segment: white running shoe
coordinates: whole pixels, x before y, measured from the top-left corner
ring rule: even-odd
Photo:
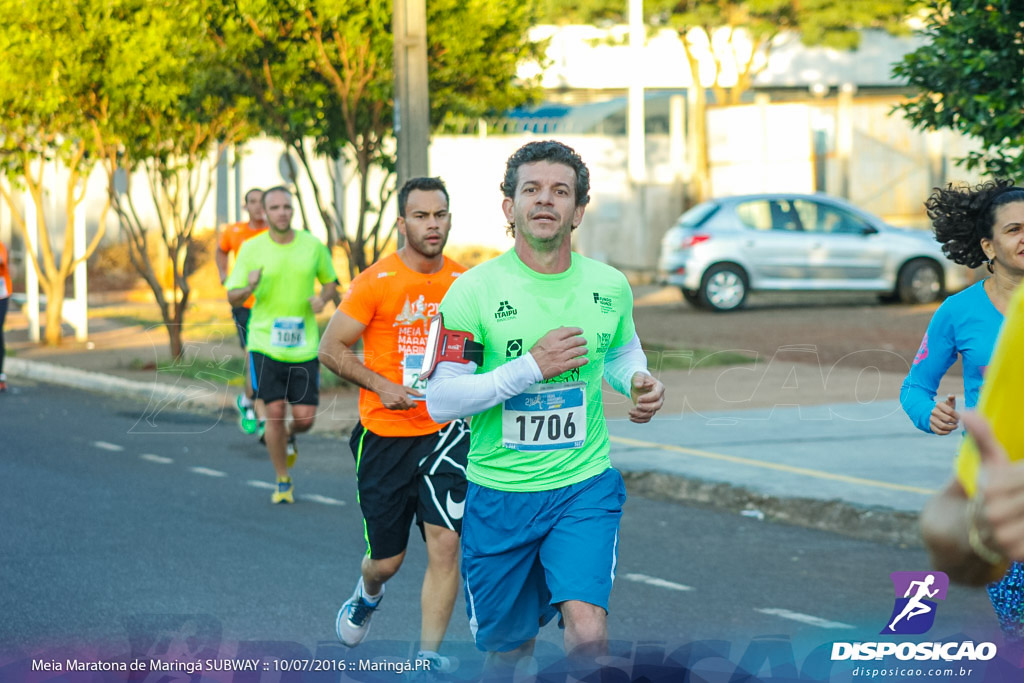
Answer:
[[[352,596],[341,606],[336,619],[336,633],[340,642],[349,647],[354,647],[363,641],[368,632],[372,615],[378,608],[383,597],[383,586],[380,598],[374,603],[368,602],[363,596],[363,583],[361,578]]]

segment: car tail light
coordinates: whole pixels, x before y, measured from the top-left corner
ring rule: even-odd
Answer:
[[[681,243],[680,248],[687,249],[709,240],[711,236],[709,234],[697,233],[685,237]]]

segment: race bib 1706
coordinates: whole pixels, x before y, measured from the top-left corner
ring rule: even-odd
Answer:
[[[586,384],[581,382],[562,384],[535,384],[524,392],[505,401],[503,405],[502,417],[503,447],[523,451],[557,450],[582,447],[586,440]]]

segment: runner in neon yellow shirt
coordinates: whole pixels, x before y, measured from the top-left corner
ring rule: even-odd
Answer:
[[[249,326],[248,342],[251,376],[256,398],[262,400],[266,408],[265,442],[277,476],[277,487],[272,496],[272,503],[291,503],[295,501],[289,470],[297,456],[294,435],[309,430],[313,425],[319,397],[318,329],[315,317],[336,294],[336,274],[325,246],[309,233],[291,229],[292,195],[286,187],[275,187],[265,192],[262,199],[269,227],[268,231],[245,242],[239,252],[234,269],[225,284],[230,302],[236,307],[255,294]],[[288,404],[292,405],[292,420],[286,425]],[[322,284],[319,295],[313,293],[317,280]]]

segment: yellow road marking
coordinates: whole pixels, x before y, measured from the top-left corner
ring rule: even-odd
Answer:
[[[610,441],[623,445],[641,448],[650,448],[676,452],[701,458],[728,462],[803,475],[811,477],[892,490],[928,495],[936,494],[935,490],[843,475],[813,469],[760,461],[752,459],[671,445],[614,436],[610,436]]]

